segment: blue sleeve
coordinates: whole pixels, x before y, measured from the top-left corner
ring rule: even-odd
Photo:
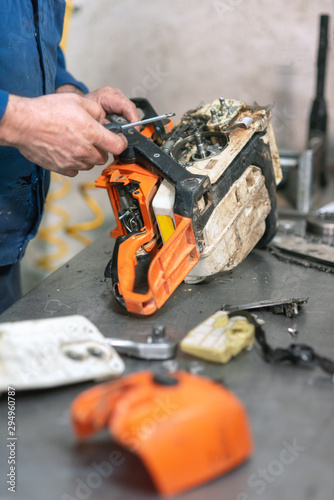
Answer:
[[[7,106],[9,94],[7,91],[0,90],[0,120],[1,120],[5,112]]]
[[[57,67],[55,83],[55,87],[56,89],[62,85],[68,84],[73,85],[80,89],[85,93],[89,92],[88,88],[82,83],[76,80],[67,72],[66,67],[64,55],[59,46],[57,49]],[[1,107],[0,110],[1,112]]]

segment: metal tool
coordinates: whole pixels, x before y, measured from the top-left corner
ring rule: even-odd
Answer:
[[[146,119],[141,120],[136,122],[122,124],[114,122],[111,122],[105,125],[105,129],[106,128],[110,131],[116,134],[120,133],[124,130],[132,128],[138,126],[149,124],[163,119],[168,118],[175,116],[175,113],[169,113],[165,114]]]
[[[330,32],[330,19],[329,15],[321,15],[319,26],[319,39],[317,65],[316,86],[316,94],[313,100],[309,121],[309,126],[307,142],[305,148],[300,154],[289,151],[280,150],[280,157],[281,165],[289,182],[294,180],[294,173],[288,170],[297,169],[297,185],[295,190],[296,196],[296,207],[299,212],[309,213],[312,209],[314,195],[317,189],[326,185],[326,169],[327,131],[327,107],[325,98],[326,68],[326,63],[328,47],[328,35]],[[292,176],[290,179],[290,172]]]
[[[141,359],[152,360],[166,360],[175,357],[178,344],[179,343],[168,338],[165,333],[165,327],[158,325],[160,326],[154,326],[152,330],[152,335],[148,336],[146,342],[139,342],[130,340],[113,338],[106,338],[107,341],[118,353]]]
[[[249,310],[267,308],[271,310],[276,314],[284,314],[290,318],[298,315],[298,307],[307,302],[308,301],[308,297],[306,298],[302,298],[280,299],[274,300],[272,299],[235,306],[223,304],[222,310],[229,311],[234,311]]]
[[[318,54],[317,65],[317,76],[316,95],[314,99],[310,116],[309,137],[308,139],[310,144],[316,138],[321,145],[318,154],[318,172],[316,172],[319,177],[320,186],[325,186],[327,182],[326,177],[326,143],[327,121],[327,108],[324,94],[327,52],[328,46],[329,20],[329,15],[321,15],[320,17]]]

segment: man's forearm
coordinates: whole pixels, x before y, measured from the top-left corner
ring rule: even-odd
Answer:
[[[17,136],[17,127],[15,123],[15,118],[13,121],[13,116],[19,116],[20,112],[20,100],[24,100],[27,98],[23,98],[13,95],[9,95],[7,104],[4,115],[0,121],[0,146],[16,146]]]
[[[66,85],[62,85],[57,88],[56,87],[55,93],[75,93],[79,95],[84,96],[85,94],[82,90],[75,86],[70,84],[64,84]]]

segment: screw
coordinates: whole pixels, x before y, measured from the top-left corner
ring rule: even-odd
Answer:
[[[288,331],[292,337],[294,337],[298,335],[298,331],[296,327],[294,326],[295,327],[290,327],[289,326]]]
[[[218,118],[216,110],[213,107],[210,111],[211,115],[211,122],[214,124],[218,123]]]
[[[225,99],[223,97],[219,97],[220,105],[220,113],[218,114],[222,115],[224,114],[225,108]]]

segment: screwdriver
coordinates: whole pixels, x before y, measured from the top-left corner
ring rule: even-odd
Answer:
[[[122,133],[124,130],[138,126],[148,124],[160,120],[174,116],[175,116],[175,113],[168,113],[166,114],[165,114],[146,119],[139,121],[131,123],[127,123],[122,125],[118,123],[114,122],[111,122],[105,125],[105,129],[106,128],[110,131],[116,134]]]

